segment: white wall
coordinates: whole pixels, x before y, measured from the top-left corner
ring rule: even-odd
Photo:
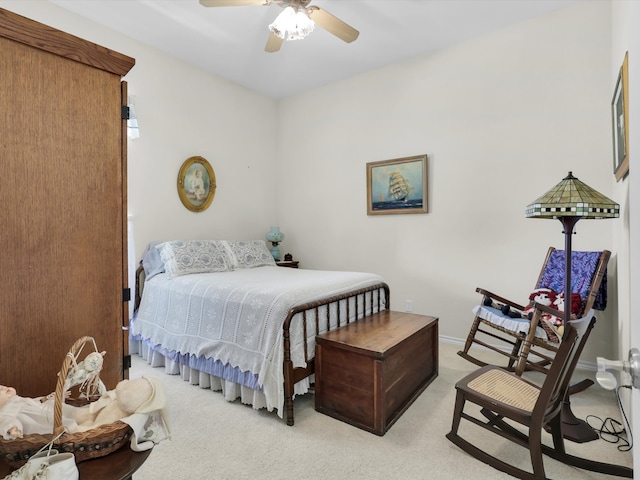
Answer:
[[[276,224],[276,174],[275,170],[276,134],[273,120],[276,114],[275,101],[205,72],[44,1],[12,1],[0,0],[1,7],[135,58],[136,64],[124,79],[128,82],[130,95],[135,95],[141,138],[129,142],[128,166],[129,210],[136,238],[135,257],[140,258],[144,248],[151,240],[186,238],[263,238],[270,225]],[[196,154],[207,159],[214,169],[217,181],[217,191],[212,204],[205,212],[195,213],[188,210],[180,202],[177,191],[177,176],[183,162]]]
[[[564,248],[560,222],[525,219],[524,207],[559,182],[569,170],[592,187],[622,203],[612,179],[610,105],[612,86],[611,18],[609,2],[590,2],[488,34],[430,56],[420,57],[275,103],[271,100],[199,70],[42,1],[0,1],[0,6],[136,58],[136,65],[126,77],[131,94],[135,96],[142,138],[129,143],[129,206],[137,239],[136,257],[150,240],[191,237],[228,238],[262,238],[269,225],[278,223],[286,235],[283,247],[309,268],[372,271],[383,275],[391,286],[393,308],[402,310],[406,299],[413,300],[414,312],[440,316],[440,334],[460,340],[466,336],[478,285],[524,302],[534,283],[548,245]],[[429,154],[429,214],[422,215],[366,216],[365,163],[423,153]],[[175,188],[180,163],[193,154],[208,158],[217,175],[218,193],[208,211],[195,214],[182,207]],[[611,356],[618,329],[615,318],[617,298],[613,291],[607,313],[602,315],[581,359],[594,362],[596,355]],[[581,250],[614,249],[613,236],[616,220],[578,222],[573,246]]]
[[[306,267],[372,271],[383,275],[391,287],[392,309],[404,310],[406,300],[412,300],[415,312],[439,316],[441,336],[465,339],[472,319],[471,309],[480,299],[474,288],[481,286],[525,303],[537,277],[548,245],[565,248],[560,221],[525,219],[524,207],[558,183],[569,172],[607,196],[612,196],[610,99],[612,95],[610,5],[604,2],[587,3],[494,32],[430,56],[423,56],[281,101],[279,108],[279,174],[282,180],[278,204],[279,223],[288,236],[285,244]],[[366,163],[424,153],[429,155],[429,214],[366,216]],[[578,222],[572,244],[575,250],[613,249],[612,232],[616,220]],[[601,316],[581,360],[595,361],[595,353],[608,356],[617,326],[609,312],[615,311],[616,295],[612,292],[608,312]]]
[[[631,273],[630,268],[631,252],[630,233],[631,207],[629,186],[631,177],[626,178],[617,183],[614,176],[612,180],[614,194],[621,204],[621,221],[616,223],[613,231],[615,244],[617,248],[616,268],[617,313],[618,320],[616,336],[617,342],[617,349],[608,358],[614,360],[627,360],[629,349],[633,346],[638,346],[638,336],[634,339],[631,335]],[[610,72],[611,92],[614,90],[625,55],[630,49],[631,41],[630,32],[633,31],[630,13],[631,3],[626,1],[617,1],[612,4],[612,62]],[[620,398],[626,412],[630,412],[631,392],[625,389],[620,389]],[[625,384],[628,380],[626,376],[621,374],[619,384]],[[633,134],[629,141],[633,141]],[[634,151],[630,146],[630,152]]]
[[[635,1],[615,1],[613,5],[612,28],[613,48],[612,69],[612,86],[615,81],[625,52],[629,51],[629,133],[630,176],[614,187],[615,194],[622,198],[623,225],[619,225],[615,231],[615,242],[619,249],[618,293],[619,303],[619,330],[620,346],[618,355],[611,359],[627,360],[629,347],[640,348],[640,328],[638,328],[638,314],[632,303],[635,299],[631,293],[637,291],[640,282],[640,262],[638,253],[640,249],[640,197],[638,193],[638,178],[634,174],[637,170],[640,147],[640,138],[637,126],[640,122],[640,98],[634,81],[640,74],[640,32],[636,27],[640,21],[640,4]],[[637,388],[631,391],[620,389],[622,403],[627,414],[631,411],[632,431],[638,431],[640,427],[640,395]],[[640,461],[640,452],[634,448],[634,464],[638,465]],[[627,407],[632,397],[632,411]]]
[[[130,94],[135,94],[141,137],[129,142],[129,210],[134,218],[137,258],[140,258],[141,250],[150,240],[181,238],[263,238],[270,225],[276,222],[275,155],[275,129],[272,120],[275,114],[275,102],[237,86],[220,80],[188,65],[177,62],[168,57],[141,50],[134,55],[138,63],[126,78],[130,85]],[[179,200],[176,187],[177,177],[182,162],[192,155],[200,155],[207,159],[215,171],[217,187],[213,203],[206,211],[198,213],[187,210]]]
[[[621,221],[615,223],[613,232],[614,236],[614,242],[617,248],[617,273],[616,278],[618,302],[617,315],[619,319],[617,336],[618,340],[618,349],[614,356],[618,359],[626,359],[628,350],[631,346],[630,339],[630,272],[629,268],[630,262],[630,255],[629,232],[630,226],[629,177],[617,182],[613,176],[613,194],[621,205]],[[612,11],[612,63],[610,69],[610,89],[613,93],[625,54],[630,48],[630,33],[632,25],[630,21],[630,2],[624,1],[613,2]]]

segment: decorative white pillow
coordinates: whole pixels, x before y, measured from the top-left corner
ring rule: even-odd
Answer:
[[[264,240],[252,240],[250,241],[229,241],[227,242],[237,261],[237,268],[241,269],[265,266],[276,266],[275,261]]]
[[[226,242],[213,240],[187,240],[185,241],[171,241],[162,243],[156,246],[164,263],[166,273],[172,276],[177,276],[200,273],[232,271],[236,263],[235,259]]]

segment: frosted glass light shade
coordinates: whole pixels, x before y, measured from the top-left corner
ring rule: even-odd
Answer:
[[[296,10],[292,7],[288,5],[278,16],[273,23],[269,25],[269,30],[279,37],[284,40],[292,40],[303,39],[314,30],[315,24],[309,17],[303,9]]]
[[[277,243],[282,241],[285,237],[283,233],[281,232],[279,227],[271,227],[269,231],[268,231],[266,235],[266,239],[271,242],[275,242]]]

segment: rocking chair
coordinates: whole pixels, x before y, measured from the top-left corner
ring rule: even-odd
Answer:
[[[508,311],[525,311],[524,306],[478,287],[477,292],[483,295],[482,303],[473,309],[475,316],[463,349],[457,354],[481,367],[488,364],[470,353],[471,345],[476,344],[503,356],[507,357],[506,368],[520,375],[526,370],[533,370],[545,373],[558,351],[560,335],[554,335],[551,325],[542,323],[543,316],[538,304],[532,302],[528,305],[534,307],[532,318],[515,318]],[[572,251],[572,293],[580,295],[581,302],[575,325],[581,331],[580,325],[585,326],[594,314],[592,309],[601,310],[606,309],[606,270],[610,255],[610,251],[605,250],[601,252]],[[565,251],[550,247],[534,289],[547,288],[559,293],[564,290]],[[579,388],[572,388],[572,394],[590,386],[591,382]],[[503,344],[507,344],[507,349],[499,347]]]
[[[487,464],[510,475],[523,479],[545,479],[543,453],[559,461],[582,469],[629,478],[633,478],[633,470],[622,466],[595,461],[568,454],[565,449],[561,421],[563,402],[573,370],[589,333],[596,320],[592,317],[583,335],[578,339],[578,333],[572,325],[568,326],[553,361],[541,386],[536,385],[505,369],[491,365],[484,366],[456,383],[457,392],[451,430],[445,437],[469,454]],[[501,436],[529,450],[533,472],[518,468],[485,451],[459,435],[458,430],[463,419]],[[477,404],[484,419],[464,411],[466,402]],[[542,431],[546,426],[552,435],[553,447],[542,444]],[[506,420],[522,425],[528,429],[528,433],[524,433]]]

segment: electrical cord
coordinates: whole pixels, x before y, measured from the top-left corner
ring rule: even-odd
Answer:
[[[609,443],[623,443],[616,448],[622,452],[628,452],[633,446],[633,438],[630,425],[620,397],[620,388],[632,388],[628,385],[616,387],[616,395],[620,411],[623,417],[624,425],[616,420],[610,417],[606,418],[604,421],[600,418],[594,415],[590,415],[586,417],[586,421],[592,429],[598,432],[601,439]],[[595,427],[588,421],[592,418],[600,422],[600,427]],[[626,424],[628,428],[627,432],[624,426]],[[627,438],[623,438],[625,433]]]

